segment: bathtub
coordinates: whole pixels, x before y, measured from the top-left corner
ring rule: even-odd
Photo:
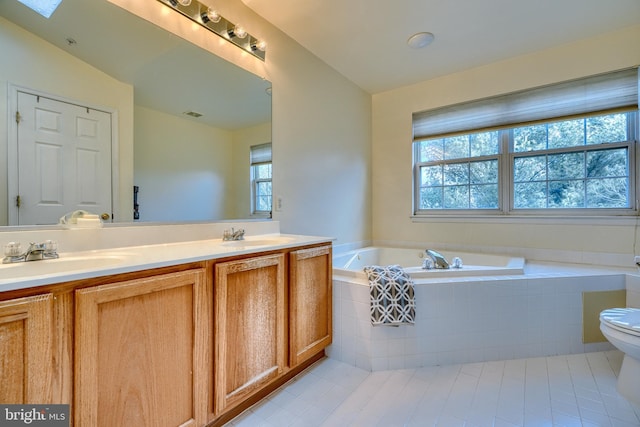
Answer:
[[[608,342],[584,343],[582,335],[583,321],[582,292],[625,289],[626,272],[597,270],[584,267],[567,269],[560,265],[525,264],[524,258],[474,253],[440,251],[450,262],[455,255],[463,259],[464,269],[421,270],[425,249],[368,247],[334,255],[333,262],[333,343],[326,351],[330,357],[369,371],[416,368],[425,366],[490,361],[579,353],[614,349]],[[396,327],[372,326],[370,321],[369,284],[362,267],[374,264],[379,265],[400,264],[414,277],[416,311],[415,324]]]
[[[523,275],[525,263],[525,258],[496,255],[473,253],[439,251],[451,264],[453,257],[460,257],[463,263],[462,268],[439,269],[426,270],[421,267],[426,255],[424,249],[393,248],[385,247],[367,247],[335,256],[333,260],[334,275],[340,275],[365,279],[364,267],[370,265],[384,265],[399,264],[414,280],[421,279],[429,279],[474,276]]]

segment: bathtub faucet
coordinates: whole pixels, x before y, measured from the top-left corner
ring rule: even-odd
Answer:
[[[449,269],[450,267],[449,263],[443,255],[436,251],[434,250],[428,249],[424,252],[426,252],[427,256],[429,256],[433,262],[434,268],[439,269]]]

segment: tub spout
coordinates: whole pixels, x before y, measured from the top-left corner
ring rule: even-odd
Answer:
[[[427,248],[426,253],[433,261],[434,265],[436,269],[449,269],[450,267],[449,263],[443,255],[436,251],[434,250],[428,249]]]

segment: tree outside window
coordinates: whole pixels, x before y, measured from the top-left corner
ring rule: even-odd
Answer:
[[[637,112],[624,112],[563,120],[442,138],[420,140],[415,143],[415,160],[416,212],[427,213],[447,210],[511,212],[515,213],[536,210],[582,209],[586,211],[596,209],[632,209],[634,197],[630,194],[633,182],[632,167],[634,142],[629,132],[635,125]],[[502,194],[510,194],[510,200],[502,200]],[[509,176],[504,176],[504,171],[510,171]]]

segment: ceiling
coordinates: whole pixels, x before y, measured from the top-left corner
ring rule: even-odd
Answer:
[[[104,0],[64,0],[48,21],[16,0],[0,0],[0,15],[120,81],[133,85],[135,104],[143,106],[226,130],[235,130],[271,121],[271,98],[265,91],[270,83]],[[204,115],[196,120],[182,114],[188,111],[194,111]],[[66,41],[71,37],[76,43],[71,45]]]
[[[448,74],[609,32],[625,27],[640,24],[640,0],[334,0],[242,0],[245,4],[336,70],[369,93],[377,93]],[[435,41],[426,48],[416,50],[407,46],[406,41],[412,34],[425,31],[435,34]]]
[[[640,23],[640,0],[277,0],[242,0],[245,4],[367,92],[377,93],[512,57],[590,37]],[[103,0],[65,0],[48,21],[14,0],[2,0],[0,4],[1,15],[120,80],[134,85],[136,103],[178,115],[191,109],[204,114],[200,120],[217,127],[235,129],[266,121],[263,107],[272,101],[263,94],[269,83],[156,27]],[[420,30],[435,33],[434,43],[417,51],[407,46],[406,39]],[[78,43],[70,47],[65,40],[70,36]],[[259,93],[257,100],[244,98]],[[245,112],[241,115],[236,114],[236,106]],[[196,63],[198,67],[185,66]]]

